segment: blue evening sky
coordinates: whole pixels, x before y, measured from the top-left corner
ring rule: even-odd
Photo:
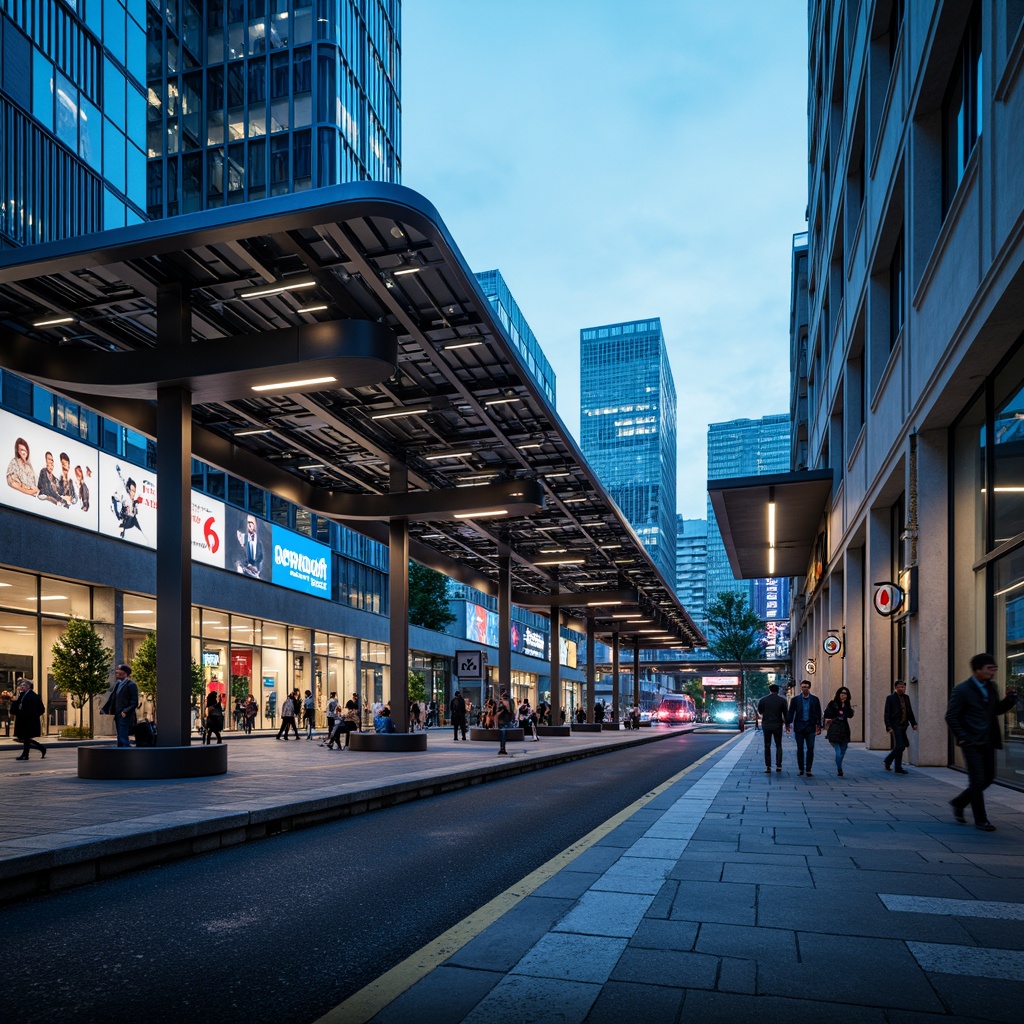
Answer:
[[[705,516],[707,423],[789,411],[789,312],[792,235],[806,230],[806,0],[404,0],[402,34],[403,182],[433,202],[472,269],[500,269],[556,372],[559,416],[579,438],[579,328],[655,316],[662,319],[678,395],[678,510],[688,517]]]

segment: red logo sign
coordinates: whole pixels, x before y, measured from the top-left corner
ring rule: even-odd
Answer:
[[[894,615],[902,607],[905,597],[904,590],[894,583],[887,581],[876,585],[874,593],[874,608],[880,614],[887,617]]]

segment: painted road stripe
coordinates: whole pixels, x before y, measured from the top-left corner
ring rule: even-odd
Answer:
[[[1024,904],[989,901],[980,901],[879,893],[879,897],[887,908],[892,911],[931,914],[947,916],[968,917],[1007,920],[1024,920]]]
[[[734,739],[713,750],[615,815],[447,931],[321,1017],[313,1024],[364,1024],[455,953],[575,859],[683,778],[749,734],[740,732]]]
[[[1024,951],[972,947],[959,945],[907,941],[907,946],[925,972],[1024,982]]]

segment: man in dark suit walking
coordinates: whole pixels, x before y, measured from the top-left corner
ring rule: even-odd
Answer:
[[[894,684],[894,690],[886,699],[884,707],[884,721],[887,732],[893,737],[894,748],[885,758],[883,762],[886,771],[890,771],[895,760],[895,774],[908,774],[902,764],[903,753],[908,748],[907,727],[911,727],[915,732],[918,728],[910,700],[906,695],[906,682],[898,678]]]
[[[793,731],[796,739],[798,772],[800,776],[812,777],[812,771],[815,737],[821,733],[822,711],[818,698],[810,693],[811,687],[810,681],[805,679],[800,682],[800,693],[791,700],[787,717],[786,732]]]
[[[995,831],[995,826],[988,821],[983,792],[995,778],[995,751],[1003,747],[999,716],[1016,705],[1016,692],[1008,690],[1004,698],[1000,699],[993,679],[998,665],[992,655],[982,652],[971,659],[972,677],[954,688],[950,696],[945,719],[963,753],[968,775],[969,786],[950,802],[957,822],[965,823],[964,810],[969,802],[972,809],[975,827],[983,831]]]
[[[115,671],[116,684],[102,708],[100,713],[104,715],[112,715],[114,719],[118,747],[131,747],[130,738],[137,720],[136,711],[139,704],[138,686],[131,678],[131,668],[126,664],[121,664]]]
[[[771,774],[771,744],[774,739],[776,751],[776,772],[782,772],[782,735],[787,716],[787,705],[785,699],[779,695],[779,687],[777,683],[773,683],[769,685],[770,693],[761,699],[757,705],[756,714],[760,718],[763,733],[764,747],[765,773]]]

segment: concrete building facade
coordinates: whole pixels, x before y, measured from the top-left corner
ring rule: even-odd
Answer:
[[[905,679],[921,725],[911,742],[915,764],[960,763],[942,719],[951,687],[969,676],[969,658],[989,650],[999,663],[999,689],[1019,683],[1024,644],[1024,482],[1020,422],[1024,414],[1024,165],[1020,159],[1024,114],[1024,5],[1012,1],[911,3],[811,4],[809,34],[809,226],[805,259],[794,245],[792,358],[793,468],[831,469],[834,483],[793,608],[794,673],[812,673],[818,691],[848,685],[859,710],[853,735],[877,749],[889,746],[881,709],[895,678]],[[996,772],[1003,781],[1020,784],[1024,747],[1020,700],[1006,717]],[[844,631],[843,656],[825,656],[821,645],[830,628]]]

